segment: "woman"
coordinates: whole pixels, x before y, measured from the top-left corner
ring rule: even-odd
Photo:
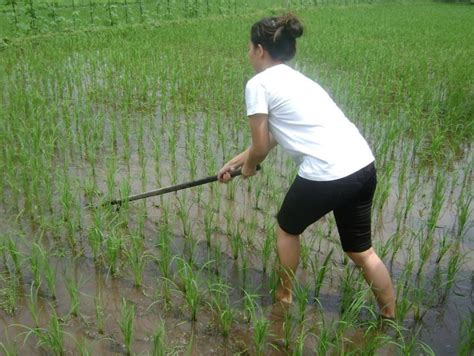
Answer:
[[[272,148],[279,144],[299,163],[298,174],[290,188],[277,215],[277,252],[279,257],[281,282],[276,293],[277,300],[286,303],[292,303],[292,287],[291,278],[295,273],[299,262],[300,248],[299,236],[306,228],[329,212],[333,211],[344,252],[362,269],[364,277],[374,292],[382,317],[393,318],[395,313],[395,299],[391,279],[387,269],[371,247],[371,226],[370,215],[373,196],[376,185],[374,158],[368,145],[355,126],[351,123],[323,89],[316,83],[284,63],[294,57],[296,50],[296,39],[303,34],[303,26],[293,14],[279,17],[265,18],[252,25],[248,57],[257,74],[246,84],[245,97],[252,138],[251,146],[225,164],[218,172],[220,182],[227,182],[231,179],[229,171],[241,168],[244,178],[256,175],[256,166],[264,160]]]

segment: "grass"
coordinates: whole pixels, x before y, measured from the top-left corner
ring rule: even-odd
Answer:
[[[208,12],[204,0],[179,7],[179,2],[141,3],[119,6],[96,1],[93,14],[88,3],[73,15],[70,7],[33,3],[39,17],[33,23],[23,4],[18,4],[17,26],[11,13],[0,13],[2,32],[0,66],[1,89],[0,104],[0,168],[0,202],[2,235],[0,239],[0,306],[7,321],[27,307],[31,316],[31,333],[49,352],[63,352],[65,326],[60,316],[46,324],[40,317],[45,300],[61,307],[68,300],[83,330],[94,327],[100,335],[118,339],[105,321],[112,294],[121,301],[123,336],[131,343],[131,320],[143,317],[130,311],[133,306],[155,298],[168,332],[173,313],[187,306],[184,322],[214,314],[219,333],[225,337],[242,323],[252,323],[252,348],[264,353],[268,324],[258,313],[267,295],[273,293],[279,281],[275,269],[267,267],[275,255],[274,216],[295,173],[295,164],[278,149],[270,155],[259,175],[247,181],[237,179],[227,186],[211,185],[123,206],[118,212],[106,208],[88,209],[84,206],[216,173],[225,160],[251,143],[242,97],[243,83],[253,74],[246,57],[247,29],[257,18],[281,10],[261,0],[236,6],[237,2],[212,3]],[[379,183],[374,206],[374,246],[389,264],[397,286],[397,320],[408,328],[389,341],[401,352],[445,352],[440,344],[425,345],[426,337],[436,329],[420,334],[405,321],[413,316],[422,321],[430,310],[454,303],[465,313],[452,324],[470,326],[465,303],[457,288],[466,286],[470,260],[469,242],[472,189],[470,185],[473,99],[472,66],[474,35],[470,23],[471,7],[440,4],[369,4],[312,7],[310,2],[290,1],[289,6],[303,18],[306,28],[293,65],[322,84],[369,141],[376,157]],[[302,267],[312,276],[296,288],[297,319],[302,325],[293,343],[296,355],[317,338],[317,353],[346,351],[345,331],[360,325],[363,315],[372,313],[372,301],[351,265],[342,265],[334,221],[331,217],[303,233]],[[330,313],[334,292],[341,285],[341,300],[334,303],[343,309],[334,322],[324,323],[319,331],[308,328],[308,295],[318,303],[323,314]],[[76,282],[87,284],[109,274],[121,289],[101,288],[103,295],[92,304],[85,300]],[[60,286],[55,277],[71,258],[79,261],[78,278]],[[465,332],[449,340],[461,350],[468,350],[470,335]],[[163,342],[160,325],[148,342],[149,350]],[[213,285],[209,294],[199,289],[218,276],[222,285]],[[378,353],[385,341],[372,341],[366,348]],[[178,276],[180,294],[173,287],[174,276]],[[179,342],[167,337],[170,348]],[[95,313],[94,326],[86,320]],[[10,344],[0,336],[3,349]],[[75,275],[67,267],[64,275]],[[434,308],[433,300],[444,302]],[[236,275],[229,272],[232,263]]]

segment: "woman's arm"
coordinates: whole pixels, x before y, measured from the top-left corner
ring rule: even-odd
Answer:
[[[248,117],[252,136],[252,145],[247,149],[230,160],[218,171],[218,179],[222,182],[228,182],[231,178],[229,172],[242,167],[242,174],[247,177],[256,174],[256,166],[264,160],[272,148],[278,144],[270,132],[268,126],[268,114],[256,114]]]
[[[248,117],[252,136],[252,144],[247,151],[248,151],[242,170],[242,175],[249,176],[256,174],[256,166],[264,160],[273,147],[277,145],[276,141],[273,137],[269,129],[268,122],[268,114],[256,114]]]

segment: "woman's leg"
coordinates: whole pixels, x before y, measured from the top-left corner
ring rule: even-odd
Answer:
[[[279,271],[280,283],[276,292],[276,300],[281,302],[292,303],[292,279],[296,272],[299,263],[300,251],[300,243],[299,236],[286,233],[278,225],[277,230],[277,249],[279,260]]]
[[[385,265],[371,247],[367,250],[363,252],[347,252],[347,254],[354,262],[357,266],[361,268],[365,279],[371,287],[379,306],[381,315],[385,317],[394,318],[395,316],[395,296],[390,275]]]

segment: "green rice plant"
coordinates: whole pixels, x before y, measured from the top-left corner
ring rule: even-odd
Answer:
[[[104,225],[105,216],[104,211],[100,211],[100,209],[94,209],[92,216],[93,223],[89,229],[87,235],[88,242],[91,249],[94,261],[96,264],[99,263],[99,258],[101,255],[101,247],[104,242],[105,238],[104,233],[105,226]]]
[[[221,282],[217,282],[209,284],[209,291],[211,296],[211,300],[209,304],[210,307],[213,311],[218,320],[221,332],[224,338],[228,336],[235,318],[235,313],[230,304],[229,296],[228,291],[231,287]]]
[[[226,193],[227,199],[231,200],[231,201],[235,200],[235,196],[237,187],[237,180],[233,179],[231,181],[226,184]]]
[[[147,256],[144,251],[143,241],[141,237],[134,234],[130,238],[131,243],[129,248],[124,252],[127,257],[133,273],[134,279],[134,285],[137,289],[141,288],[143,279],[143,271],[145,267]]]
[[[105,310],[103,296],[101,291],[99,290],[97,294],[94,299],[94,303],[95,317],[97,332],[100,334],[104,334],[105,330]]]
[[[326,327],[324,320],[322,317],[322,321],[319,326],[317,341],[315,344],[314,353],[317,355],[326,355],[330,349],[334,344],[332,340],[331,329],[330,327]]]
[[[439,171],[437,175],[432,193],[431,211],[427,222],[428,234],[427,240],[432,240],[432,235],[435,229],[441,213],[442,208],[444,203],[446,191],[446,186],[447,180],[444,172]]]
[[[449,251],[453,243],[451,241],[451,236],[448,232],[444,232],[438,244],[438,254],[435,263],[439,264],[444,255]]]
[[[5,344],[2,342],[0,342],[0,351],[2,351],[4,356],[17,356],[20,354],[16,344],[9,343]]]
[[[262,245],[261,252],[261,256],[263,273],[266,273],[268,263],[270,259],[272,253],[275,249],[276,245],[276,236],[275,232],[274,223],[267,222],[265,230],[266,231],[266,235]]]
[[[434,356],[435,354],[431,348],[427,344],[420,340],[418,340],[418,336],[419,330],[414,333],[414,334],[404,337],[397,339],[401,342],[397,342],[391,341],[399,347],[399,352],[404,355],[421,354],[425,355]]]
[[[346,327],[352,325],[356,322],[359,315],[361,311],[365,306],[365,301],[368,293],[368,289],[362,289],[352,294],[352,298],[348,301],[347,301],[342,313],[341,317],[340,324],[342,331]]]
[[[319,296],[319,293],[323,283],[325,277],[327,272],[329,269],[329,263],[332,255],[334,251],[334,248],[332,248],[326,256],[321,267],[318,268],[317,261],[316,257],[311,261],[312,273],[314,277],[314,294],[313,298],[316,300]]]
[[[301,328],[300,332],[296,338],[295,342],[295,346],[293,350],[292,355],[297,356],[302,356],[306,353],[304,353],[304,348],[306,339],[308,336],[308,332],[305,327],[304,324]]]
[[[207,247],[210,248],[211,246],[211,239],[214,228],[215,213],[210,203],[206,207],[204,214],[204,227],[206,242]]]
[[[41,246],[37,243],[33,243],[30,259],[30,267],[32,272],[33,278],[33,282],[36,286],[40,286],[42,284],[42,280],[41,275],[43,265],[44,257],[44,253]]]
[[[172,292],[171,287],[174,283],[169,279],[164,277],[160,277],[159,280],[161,281],[160,288],[160,292],[158,296],[163,302],[164,308],[166,310],[167,310],[171,307],[172,303]]]
[[[269,328],[269,321],[263,315],[261,316],[253,318],[253,337],[252,337],[256,355],[261,356],[265,355],[267,343],[267,339]]]
[[[120,204],[120,212],[125,215],[127,214],[129,209],[130,203],[127,199],[131,194],[131,185],[130,180],[128,176],[126,176],[124,180],[120,183],[119,194],[120,199],[124,202]]]
[[[245,246],[241,243],[240,249],[241,263],[241,267],[240,269],[242,277],[242,288],[245,289],[247,288],[248,276],[249,276],[250,264],[248,256],[249,255],[245,253]]]
[[[110,272],[113,277],[117,277],[119,273],[119,269],[118,262],[120,254],[122,250],[122,238],[116,228],[114,228],[108,234],[104,241],[105,249],[105,257],[106,261],[105,262],[109,272]]]
[[[173,169],[175,166],[176,168],[176,158],[177,138],[177,134],[172,130],[168,130],[167,134],[168,138],[168,150]],[[173,181],[171,182],[174,184],[177,182]]]
[[[243,302],[245,319],[247,323],[251,323],[249,322],[254,319],[256,311],[258,295],[249,293],[247,290],[243,289],[244,297]]]
[[[117,170],[117,164],[115,156],[110,156],[106,158],[106,174],[107,200],[111,200],[114,198],[116,185],[115,177]]]
[[[425,315],[428,310],[424,304],[424,292],[422,288],[422,284],[421,281],[417,281],[418,285],[414,286],[412,293],[413,303],[413,309],[414,313],[413,318],[417,321],[421,321]]]
[[[27,301],[27,305],[34,323],[37,329],[40,325],[40,311],[38,307],[38,296],[39,286],[36,287],[32,284],[31,283],[29,297]]]
[[[460,335],[461,341],[458,350],[458,354],[461,356],[466,356],[471,355],[474,351],[474,312],[471,310],[469,313],[468,317],[464,318],[461,323],[460,330]]]
[[[295,296],[296,302],[298,309],[298,321],[301,325],[304,321],[306,307],[309,301],[309,286],[303,283],[293,276],[292,278],[294,282],[293,283],[293,295]]]
[[[70,314],[75,317],[79,316],[80,312],[80,307],[79,286],[75,276],[71,276],[73,277],[66,277],[65,280],[66,289],[67,289],[70,299]]]
[[[231,209],[227,208],[224,213],[224,218],[226,222],[226,226],[225,233],[230,237],[232,234],[234,230],[236,224],[235,224],[233,212]]]
[[[311,244],[306,242],[303,238],[301,241],[301,247],[300,251],[301,261],[302,265],[301,266],[303,270],[307,270],[309,263],[312,250],[311,248]]]
[[[80,340],[76,342],[76,350],[80,356],[92,356],[93,354],[93,349],[92,351],[93,345],[88,343],[86,338],[81,338]]]
[[[151,138],[153,150],[154,165],[155,171],[155,179],[158,186],[161,186],[161,178],[160,180],[161,172],[161,159],[162,151],[161,140],[154,137]]]
[[[184,192],[182,196],[183,197],[176,196],[176,200],[178,204],[177,215],[181,223],[184,237],[188,238],[191,232],[191,224],[189,220],[189,213],[192,206],[188,205],[186,201],[186,196]]]
[[[37,339],[37,346],[44,349],[52,354],[59,355],[65,355],[64,340],[64,335],[67,334],[62,328],[60,323],[60,319],[54,309],[52,309],[52,315],[50,319],[48,328],[31,328],[24,326],[27,330],[25,338],[23,343],[26,343],[29,336],[33,334]]]
[[[121,315],[118,321],[119,326],[123,336],[126,353],[128,355],[132,355],[132,345],[134,333],[135,306],[133,303],[129,302],[124,298],[122,298],[122,302]]]
[[[190,315],[191,321],[197,321],[197,312],[201,297],[199,289],[196,278],[189,264],[184,260],[180,258],[177,258],[177,265],[178,273],[181,285],[181,292],[184,296],[187,304],[190,309]]]
[[[270,273],[269,284],[270,293],[273,301],[275,302],[276,300],[276,292],[281,282],[280,276],[278,272],[278,265],[276,261]]]
[[[5,276],[2,274],[0,274],[0,281],[3,288],[0,288],[0,309],[3,309],[6,313],[10,315],[14,315],[17,310],[19,306],[20,292],[20,281],[16,275]]]
[[[450,290],[454,283],[457,274],[461,268],[464,261],[464,255],[459,252],[461,251],[455,250],[454,250],[448,262],[447,270],[446,275],[446,295],[449,290]]]
[[[12,260],[17,274],[21,274],[22,255],[18,249],[17,246],[16,242],[13,240],[11,236],[7,237],[9,238],[5,238],[6,244],[5,242],[5,247],[9,254],[11,259]]]
[[[467,188],[464,188],[461,192],[457,201],[457,206],[456,204],[457,212],[457,232],[456,234],[458,239],[463,240],[465,232],[468,227],[469,217],[471,214],[471,205],[473,197],[470,191],[465,192]]]
[[[162,277],[170,279],[171,277],[171,268],[172,254],[171,247],[169,226],[166,224],[162,224],[159,228],[159,241],[157,245],[159,250],[160,254],[159,258],[155,258],[155,260],[158,265]]]
[[[239,252],[243,250],[243,243],[240,229],[238,225],[236,225],[231,234],[228,236],[230,248],[231,248],[231,253],[234,260],[238,260]]]
[[[152,355],[155,356],[166,356],[167,354],[167,348],[166,333],[165,324],[163,320],[162,319],[159,323],[157,328],[153,336],[153,344]]]
[[[285,310],[283,316],[282,330],[283,332],[283,346],[286,351],[289,351],[291,345],[293,341],[296,328],[296,324],[293,321],[293,319],[291,313],[287,310]]]
[[[405,195],[405,201],[406,203],[404,209],[403,217],[403,221],[402,225],[406,225],[406,222],[409,214],[414,205],[416,196],[417,196],[421,182],[420,179],[420,174],[416,174],[414,179],[415,180],[410,182],[407,186],[407,191]]]

